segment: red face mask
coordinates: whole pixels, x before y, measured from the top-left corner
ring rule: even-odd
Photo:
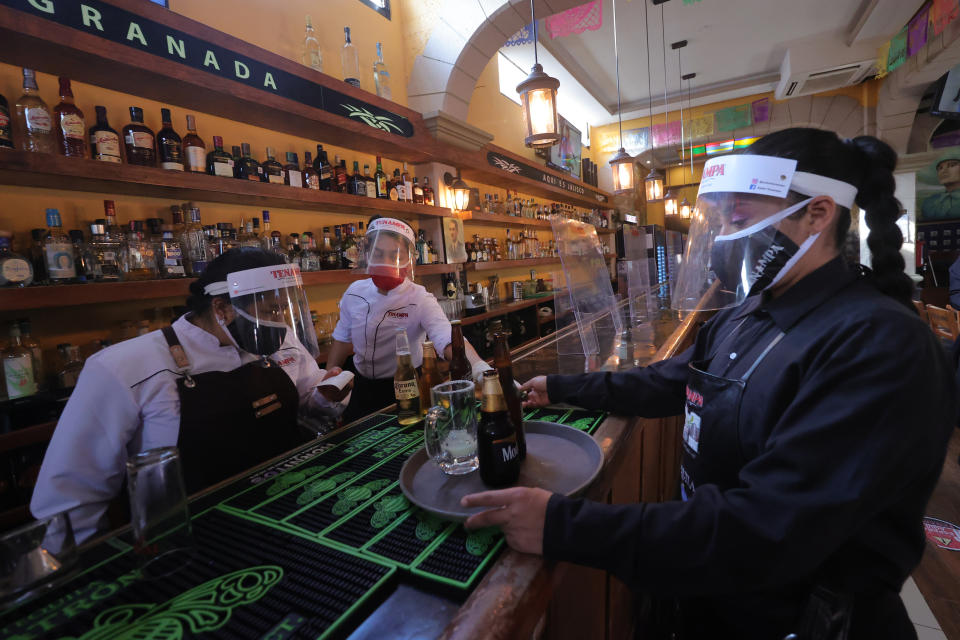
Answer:
[[[386,291],[390,291],[401,285],[406,276],[406,269],[399,269],[392,267],[371,267],[371,279],[377,288]]]

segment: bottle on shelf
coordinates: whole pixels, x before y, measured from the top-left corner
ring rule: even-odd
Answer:
[[[182,141],[181,137],[174,131],[172,123],[171,113],[168,108],[161,108],[161,115],[162,128],[157,132],[157,147],[161,169],[184,171],[184,163]]]
[[[23,68],[23,94],[15,104],[20,149],[27,151],[45,153],[56,153],[57,147],[57,142],[51,113],[45,102],[40,98],[35,73],[32,69]]]
[[[348,193],[348,178],[345,161],[340,158],[339,155],[335,155],[335,161],[333,167],[333,190],[342,193]]]
[[[390,79],[390,74],[383,59],[382,44],[379,42],[376,43],[376,51],[377,59],[373,66],[373,71],[376,93],[378,96],[387,100],[392,100],[392,93]]]
[[[395,398],[397,402],[397,416],[399,424],[404,425],[413,424],[420,420],[420,406],[421,402],[416,371],[412,365],[411,354],[408,337],[405,329],[401,327],[396,330],[396,348],[397,364],[394,381]]]
[[[376,159],[375,188],[376,197],[382,199],[389,199],[390,197],[388,187],[387,174],[383,171],[381,157],[377,155]]]
[[[295,232],[288,234],[287,245],[287,256],[288,262],[302,267],[301,260],[300,234]]]
[[[422,344],[423,355],[423,359],[419,381],[419,396],[423,399],[420,403],[420,415],[424,417],[430,406],[431,391],[433,387],[441,384],[443,380],[438,368],[438,356],[433,342],[426,340]]]
[[[252,157],[249,143],[243,142],[240,146],[241,151],[239,162],[235,163],[234,174],[236,178],[252,181],[262,181],[262,172],[260,164]]]
[[[425,198],[424,189],[419,185],[416,177],[414,177],[412,186],[413,198],[413,204],[425,204]]]
[[[399,168],[395,168],[392,179],[389,186],[389,199],[393,201],[402,201],[404,200],[402,179]]]
[[[58,209],[46,209],[46,222],[51,231],[44,242],[43,249],[47,270],[48,278],[52,284],[61,284],[75,281],[77,275],[75,268],[73,245],[69,237],[63,233],[61,218]]]
[[[478,426],[477,449],[480,475],[484,484],[492,488],[504,487],[514,484],[519,476],[522,458],[520,447],[520,431],[515,425],[508,410],[501,383],[495,371],[484,371],[480,421]]]
[[[271,229],[270,214],[269,210],[262,210],[262,219],[263,233],[261,237],[261,247],[265,250],[272,250],[273,248],[271,237]]]
[[[133,165],[156,166],[155,137],[153,131],[143,124],[143,109],[132,105],[129,109],[131,122],[122,128],[122,134],[124,141],[127,163]]]
[[[334,189],[332,168],[329,162],[327,153],[319,143],[317,146],[317,155],[314,161],[314,168],[318,175],[319,189],[329,191]]]
[[[320,190],[319,174],[314,167],[312,155],[310,151],[304,151],[304,164],[302,169],[303,183],[304,188],[315,190]]]
[[[231,150],[231,156],[234,160],[234,177],[239,179],[239,173],[238,168],[242,155],[241,147],[238,145],[232,145]]]
[[[365,197],[367,196],[367,182],[364,177],[360,172],[359,167],[359,162],[355,160],[353,163],[353,174],[349,176],[348,183],[348,193],[358,196]]]
[[[422,228],[418,230],[416,245],[415,243],[416,251],[416,265],[428,264],[427,248],[426,231]]]
[[[398,192],[400,201],[413,202],[413,188],[411,175],[409,172],[407,163],[403,161],[402,168],[402,172],[400,178],[400,183],[402,186],[402,192]]]
[[[338,268],[344,268],[344,250],[342,233],[340,225],[334,225],[333,230],[334,238],[333,243],[334,251],[336,252]]]
[[[320,255],[318,251],[313,232],[308,231],[301,233],[301,269],[305,271],[318,271],[322,268]]]
[[[0,287],[26,287],[33,283],[34,277],[33,267],[28,259],[12,251],[12,232],[0,230]]]
[[[360,248],[357,242],[357,235],[354,225],[345,225],[346,231],[342,244],[342,267],[345,269],[352,269],[358,264]]]
[[[522,418],[522,404],[514,382],[508,339],[509,334],[501,329],[493,333],[494,343],[494,366],[498,375],[506,405],[512,422],[516,429],[516,438],[519,449],[519,457],[522,461],[526,456],[526,446]]]
[[[100,279],[100,266],[91,247],[85,241],[83,231],[78,229],[70,230],[68,234],[72,242],[73,246],[76,273],[78,282],[93,282]]]
[[[363,178],[366,184],[366,197],[371,198],[377,198],[376,189],[376,181],[370,174],[370,168],[368,164],[363,164]]]
[[[213,140],[214,149],[207,154],[206,163],[206,172],[211,175],[215,175],[225,177],[234,177],[234,161],[231,155],[224,151],[222,137],[214,135]]]
[[[95,106],[97,123],[89,131],[89,140],[92,159],[116,163],[121,163],[120,138],[118,133],[108,123],[105,106]]]
[[[202,223],[199,209],[191,205],[188,209],[188,216],[184,232],[179,240],[184,256],[186,269],[190,275],[196,277],[203,273],[208,262],[207,253],[206,235]]]
[[[14,148],[12,129],[12,120],[8,100],[0,93],[0,149],[8,148],[10,149]]]
[[[172,225],[164,225],[162,231],[162,237],[158,253],[158,270],[161,278],[180,278],[186,275],[183,252],[180,244],[175,237]]]
[[[40,345],[32,336],[32,324],[28,318],[20,318],[16,320],[20,328],[21,334],[21,344],[30,351],[32,359],[32,366],[35,380],[38,390],[43,390],[46,386],[44,371],[42,349]]]
[[[301,58],[302,64],[311,68],[318,72],[322,72],[322,55],[319,41],[315,34],[310,15],[306,15],[306,23],[305,36]]]
[[[99,281],[115,282],[122,280],[123,268],[123,248],[122,239],[113,236],[108,232],[106,219],[96,219],[90,226],[90,241],[89,245],[99,266]]]
[[[350,27],[344,27],[345,44],[341,50],[341,59],[344,81],[357,88],[361,88],[358,52],[356,48],[352,43],[351,38]]]
[[[143,237],[143,222],[139,220],[130,220],[126,239],[127,269],[125,273],[125,280],[148,280],[157,278],[157,268],[155,252],[151,243]]]
[[[206,149],[205,144],[197,133],[196,121],[194,115],[186,115],[187,135],[183,138],[182,143],[183,159],[186,170],[190,172],[202,173],[206,173]]]
[[[59,77],[59,88],[60,102],[54,107],[54,120],[59,152],[67,157],[86,157],[86,128],[83,113],[75,104],[70,81],[69,78]]]
[[[472,380],[471,367],[466,356],[465,345],[461,321],[459,319],[450,321],[451,327],[451,342],[452,356],[449,365],[450,380]],[[452,296],[447,291],[447,298],[452,297],[456,298],[456,287],[451,277],[448,281],[448,288],[452,284]]]
[[[423,193],[423,203],[432,206],[436,206],[435,195],[434,189],[430,186],[429,182],[429,178],[425,176],[423,181],[423,185],[422,189]]]
[[[262,177],[262,181],[275,184],[284,184],[284,175],[283,166],[275,159],[273,147],[267,147],[266,152],[267,160],[260,164],[263,171]]]
[[[36,228],[31,230],[31,236],[32,242],[29,254],[29,259],[33,268],[34,276],[34,284],[49,284],[49,277],[44,249],[45,240],[49,235],[49,231],[45,228]]]
[[[323,239],[322,237],[323,245],[321,251],[321,267],[325,270],[334,270],[340,268],[339,259],[337,253],[332,244],[329,225],[322,227]]]
[[[3,352],[3,364],[6,394],[9,399],[15,399],[36,394],[37,390],[36,380],[33,369],[33,358],[30,350],[22,345],[20,327],[15,323],[9,330],[9,344]]]
[[[79,354],[79,347],[68,343],[62,343],[57,345],[57,349],[60,355],[63,365],[57,373],[57,384],[60,389],[71,389],[75,387],[83,367],[83,363]]]
[[[300,188],[304,187],[303,175],[300,170],[299,160],[296,153],[287,151],[286,154],[286,164],[283,165],[283,174],[284,184]]]

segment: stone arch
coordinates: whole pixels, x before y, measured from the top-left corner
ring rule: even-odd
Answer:
[[[423,50],[415,59],[408,84],[408,106],[424,114],[441,111],[462,121],[467,119],[470,98],[477,81],[484,68],[508,39],[531,20],[529,0],[446,0]],[[582,4],[582,0],[535,0],[535,8],[539,19]]]

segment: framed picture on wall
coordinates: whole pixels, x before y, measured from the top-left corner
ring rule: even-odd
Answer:
[[[960,220],[960,146],[946,148],[931,165],[917,172],[916,176],[916,209],[918,222],[936,222],[950,220]]]
[[[463,222],[458,218],[451,218],[443,218],[442,224],[446,263],[464,263],[467,259],[465,244]]]

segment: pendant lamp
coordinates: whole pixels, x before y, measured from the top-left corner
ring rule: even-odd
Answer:
[[[681,80],[687,80],[688,113],[690,113],[692,119],[692,97],[690,80],[696,77],[696,73],[692,73],[683,75],[681,70]],[[683,200],[680,204],[680,214],[682,219],[691,219],[693,212],[693,207],[689,202],[685,196]],[[693,158],[693,132],[691,126],[690,137],[690,152],[689,156],[690,166],[690,177],[691,183],[694,179]],[[682,83],[681,85],[681,93],[682,91]]]
[[[444,184],[451,189],[453,196],[453,207],[456,211],[465,211],[469,202],[470,192],[470,187],[462,180],[459,169],[455,177],[447,171],[444,175]]]
[[[527,147],[536,148],[546,148],[558,143],[560,138],[556,102],[556,96],[560,81],[547,75],[538,61],[537,44],[537,25],[533,0],[530,0],[534,40],[535,63],[529,76],[515,88],[519,94],[523,111],[526,135],[524,142]]]
[[[634,159],[624,149],[622,139],[622,124],[619,67],[619,57],[616,22],[616,0],[613,0],[613,21],[615,54],[618,102],[618,113],[620,144],[620,148],[616,155],[609,162],[612,170],[613,188],[615,194],[628,193],[634,191]]]
[[[664,179],[654,165],[644,181],[645,185],[646,202],[654,202],[662,200],[664,195]],[[653,129],[652,94],[649,44],[648,11],[645,1],[644,3],[644,14],[648,83],[648,105],[650,117],[650,127],[651,155],[653,158]]]
[[[682,49],[688,45],[687,40],[682,40],[671,44],[671,48],[678,52],[678,66],[680,81],[680,92],[679,90],[680,106],[681,138],[681,164],[683,180],[684,185],[688,184],[686,180],[685,151],[685,128],[683,102],[683,82],[682,59]],[[677,212],[682,219],[690,219],[691,206],[684,193],[683,200],[677,204]]]

